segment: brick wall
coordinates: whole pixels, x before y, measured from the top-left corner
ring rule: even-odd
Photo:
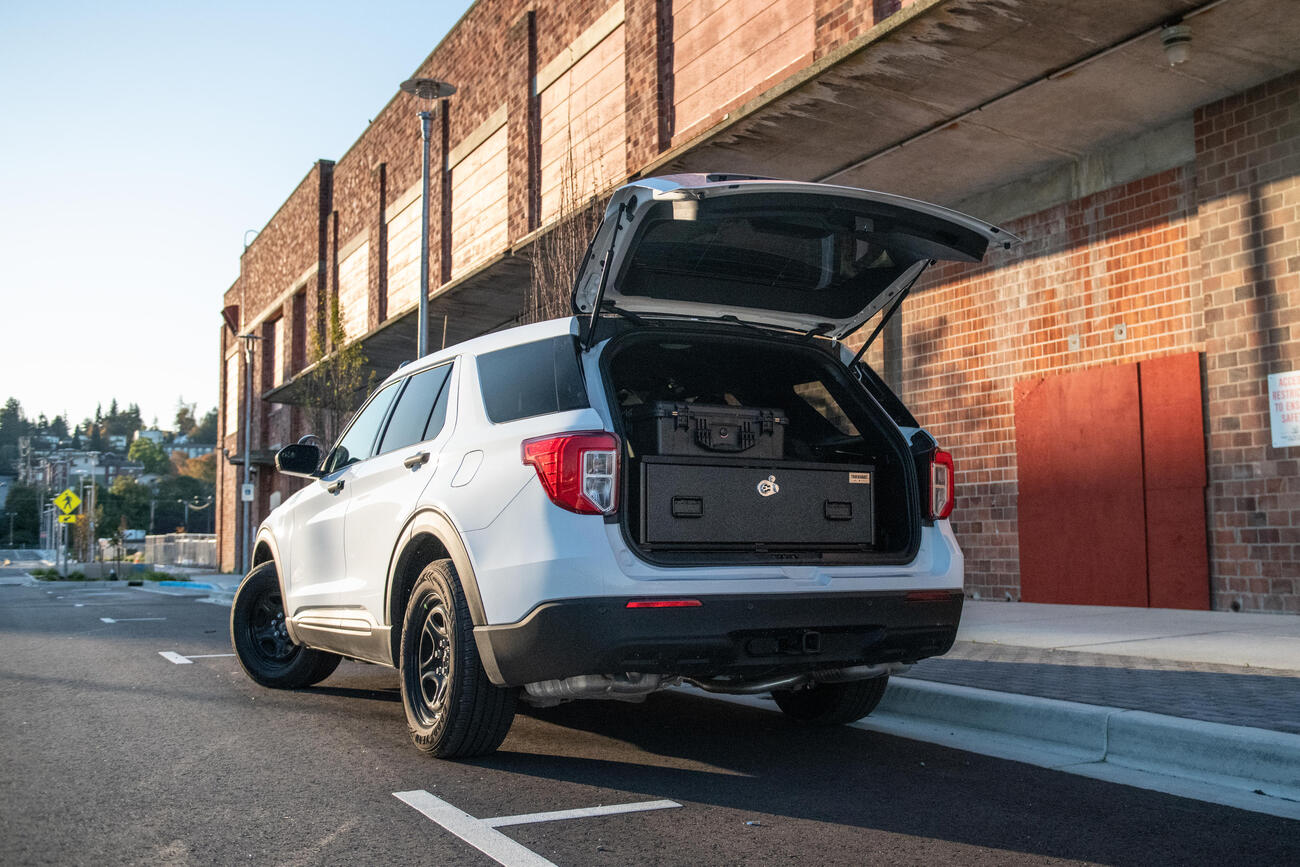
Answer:
[[[1300,345],[1292,337],[1300,317],[1300,75],[1291,75],[1196,111],[1195,162],[1015,220],[1004,227],[1025,240],[1011,253],[996,252],[981,266],[946,265],[934,268],[905,307],[903,396],[915,413],[957,457],[959,485],[954,527],[967,555],[967,588],[995,598],[1019,597],[1013,385],[1022,378],[1191,351],[1203,352],[1209,483],[1207,502],[1213,608],[1300,612],[1300,448],[1272,449],[1266,389],[1267,374],[1300,369]]]
[[[1206,396],[1210,426],[1209,477],[1211,561],[1214,607],[1300,612],[1300,447],[1276,449],[1271,446],[1266,386],[1268,374],[1300,369],[1300,266],[1300,74],[1294,74],[1197,110],[1195,119],[1198,216],[1200,242],[1198,274],[1205,300]]]
[[[993,251],[984,265],[945,264],[932,269],[904,307],[904,362],[902,395],[915,414],[955,456],[959,480],[954,526],[966,555],[968,588],[994,598],[1019,597],[1013,385],[1021,379],[1101,364],[1129,361],[1198,348],[1198,322],[1189,252],[1193,180],[1190,167],[1164,172],[1013,221],[1004,227],[1024,240],[1012,252]],[[1127,333],[1118,339],[1114,328],[1122,323]]]
[[[1194,162],[1017,219],[1006,226],[1026,243],[979,266],[935,268],[905,307],[902,324],[867,355],[957,457],[960,483],[956,528],[966,550],[970,589],[995,597],[1019,595],[1013,384],[1028,377],[1193,351],[1204,352],[1209,473],[1208,511],[1215,607],[1300,611],[1300,453],[1270,447],[1264,377],[1300,366],[1292,331],[1300,304],[1300,191],[1297,187],[1297,76],[1293,75],[1196,111]],[[554,207],[554,154],[546,140],[588,140],[601,169],[583,176],[594,187],[614,185],[799,68],[852,42],[913,0],[731,0],[724,4],[688,0],[480,0],[411,75],[449,79],[460,89],[433,119],[430,219],[432,287],[543,225]],[[397,92],[335,165],[324,160],[313,168],[250,247],[224,304],[241,306],[241,325],[284,317],[284,379],[302,368],[304,331],[319,327],[317,312],[343,285],[365,310],[352,329],[370,330],[413,306],[418,268],[420,149],[417,100]],[[218,480],[223,567],[233,564],[239,468],[223,464]],[[259,405],[254,449],[300,435],[296,410]],[[505,127],[449,175],[442,168],[505,107]],[[298,483],[264,481],[258,504]],[[455,241],[454,231],[492,234],[490,244]],[[222,446],[242,454],[242,439],[228,433],[222,413]],[[346,275],[347,253],[365,247],[365,256]],[[565,86],[564,101],[544,85]]]

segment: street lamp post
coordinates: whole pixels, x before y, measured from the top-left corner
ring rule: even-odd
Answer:
[[[241,489],[242,520],[243,528],[241,554],[242,573],[246,575],[250,568],[251,504],[244,496],[243,488],[250,484],[251,466],[251,432],[253,373],[253,350],[254,342],[262,338],[258,335],[246,333],[238,336],[244,343],[245,369],[246,369],[243,485]]]
[[[433,110],[429,108],[417,112],[420,119],[423,146],[422,165],[422,207],[420,271],[418,293],[417,358],[428,354],[429,237],[430,187],[430,145]],[[457,92],[455,86],[435,79],[427,78],[412,78],[399,85],[402,91],[413,94],[420,100],[434,103]]]

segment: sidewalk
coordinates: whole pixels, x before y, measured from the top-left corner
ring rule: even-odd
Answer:
[[[1149,712],[1218,723],[1300,734],[1300,616],[1198,611],[966,601],[957,643],[947,656],[921,662],[906,673],[906,678]]]
[[[857,726],[1039,765],[1076,774],[1300,820],[1300,616],[967,601],[956,645],[947,656],[923,661],[893,680],[878,710]]]

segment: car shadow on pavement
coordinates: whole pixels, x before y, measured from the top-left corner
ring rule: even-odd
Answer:
[[[318,685],[297,690],[299,692],[341,698],[375,700],[396,703],[400,703],[401,697],[399,689],[395,687],[388,689],[367,689],[348,687]]]
[[[753,814],[832,823],[1011,851],[1105,863],[1242,863],[1300,863],[1300,836],[1287,820],[1127,787],[849,727],[817,728],[795,725],[776,713],[680,693],[656,694],[638,707],[612,702],[577,702],[546,709],[524,709],[499,753],[470,763],[508,772],[679,801],[710,804]],[[1233,841],[1254,840],[1249,854]],[[641,758],[628,761],[629,744]],[[575,736],[578,731],[599,736],[593,739]],[[1170,822],[1170,810],[1183,821]]]

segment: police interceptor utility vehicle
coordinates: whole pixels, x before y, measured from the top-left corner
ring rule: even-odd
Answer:
[[[575,699],[632,700],[679,683],[731,694],[771,693],[782,712],[802,724],[832,724],[861,719],[879,703],[890,674],[951,648],[962,608],[963,560],[948,521],[954,498],[954,463],[844,340],[880,313],[873,339],[927,266],[938,260],[980,262],[989,245],[1015,240],[994,226],[931,204],[853,188],[727,175],[699,174],[640,179],[615,192],[576,276],[570,318],[520,326],[451,346],[399,369],[373,392],[328,454],[306,441],[287,446],[275,458],[280,472],[312,479],[264,520],[230,617],[233,644],[243,669],[260,685],[293,690],[322,681],[344,657],[397,668],[408,726],[416,747],[445,758],[489,753],[503,742],[519,701],[544,706]]]

